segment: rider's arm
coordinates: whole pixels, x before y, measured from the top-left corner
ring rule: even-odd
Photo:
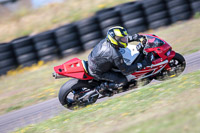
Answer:
[[[137,34],[135,34],[131,36],[128,36],[128,42],[137,41],[137,42],[141,42],[141,46],[144,47],[145,43],[146,45],[147,40],[146,36],[141,35]]]
[[[134,41],[141,42],[145,41],[144,38],[145,40],[145,36],[137,34],[132,35],[128,36],[128,42],[130,42]]]
[[[141,35],[137,34],[132,35],[128,36],[128,42],[137,41],[139,41],[139,36]]]
[[[136,34],[135,34],[131,36],[128,36],[128,42],[137,41],[138,42],[142,42],[140,43],[136,46],[136,47],[138,51],[142,52],[145,45],[147,41],[146,37],[142,35]]]
[[[124,61],[122,56],[120,55],[116,56],[115,55],[114,62],[115,66],[125,75],[128,75],[142,68],[139,67],[142,67],[140,63],[131,65],[129,66],[126,65]]]

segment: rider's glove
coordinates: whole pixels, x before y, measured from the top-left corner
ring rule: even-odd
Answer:
[[[140,52],[142,52],[144,47],[145,46],[141,43],[139,43],[138,45],[137,43],[136,49]]]
[[[147,41],[146,36],[141,35],[137,34],[133,34],[135,35],[128,36],[128,41],[130,42],[134,41],[138,41],[142,43],[142,44],[146,44]]]
[[[140,35],[139,36],[139,40],[144,46],[147,42],[147,40],[146,36]]]
[[[130,42],[135,41],[139,41],[139,34],[136,34],[128,36],[128,41]]]
[[[144,55],[148,55],[148,51],[147,53],[144,49],[143,52]]]

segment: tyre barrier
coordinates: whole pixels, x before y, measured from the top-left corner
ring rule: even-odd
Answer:
[[[1,43],[0,46],[0,75],[6,74],[7,72],[8,71],[16,68],[17,66],[14,54],[12,47],[13,46],[9,43]]]
[[[98,24],[98,20],[96,16],[92,16],[92,17],[85,19],[82,20],[77,22],[76,24],[78,29],[79,36],[82,44],[83,49],[86,50],[90,49],[95,46],[98,42],[96,42],[102,39],[102,35],[99,23]]]
[[[190,0],[190,6],[192,10],[192,13],[195,14],[196,12],[200,12],[200,0]]]
[[[143,8],[142,3],[143,2],[131,2],[133,3],[129,3],[129,4],[124,6],[120,8],[120,13],[123,24],[123,26],[127,29],[130,34],[138,33],[139,32],[146,31],[147,29],[147,24],[146,19]]]
[[[182,20],[186,20],[192,17],[196,12],[200,12],[200,0],[143,0],[139,1],[135,1],[121,4],[110,8],[106,8],[96,12],[95,15],[85,19],[58,27],[58,28],[43,32],[33,36],[26,36],[15,39],[8,43],[0,43],[0,75],[6,74],[7,71],[14,69],[19,66],[25,67],[26,66],[30,66],[40,60],[44,61],[48,61],[59,58],[64,57],[86,50],[93,48],[97,44],[105,37],[108,29],[113,26],[124,26],[128,30],[129,34],[132,34],[145,31],[149,29],[154,29],[174,23]]]
[[[54,33],[56,31],[52,30],[48,30],[50,31],[43,32],[33,36],[32,37],[36,51],[37,51],[36,53],[38,60],[41,60],[47,62],[45,61],[50,61],[58,58],[58,48],[55,40]],[[34,55],[30,55],[28,56],[32,56]]]
[[[172,23],[175,23],[176,21],[185,20],[189,19],[192,15],[192,11],[188,0],[166,0],[168,10],[171,20]]]
[[[149,29],[154,29],[158,28],[162,26],[165,26],[170,24],[170,19],[167,8],[165,1],[161,0],[154,0],[152,3],[151,0],[146,0],[144,1],[143,2],[143,6],[147,20],[148,25]]]
[[[26,66],[30,66],[35,63],[37,63],[38,60],[37,55],[35,50],[34,45],[32,38],[28,36],[23,36],[25,37],[22,37],[15,39],[11,41],[11,45],[12,45],[15,56],[16,57],[17,65],[24,67]]]
[[[101,31],[104,37],[105,35],[106,37],[107,31],[110,27],[117,26],[122,26],[121,17],[118,10],[117,10],[113,7],[114,8],[110,8],[104,9],[96,13],[97,18],[100,25]]]
[[[77,53],[82,50],[82,48],[80,40],[77,29],[76,25],[73,22],[72,24],[68,24],[60,27],[55,30],[55,35],[54,33],[56,40],[56,42],[58,46],[59,52],[61,55],[61,57],[65,57],[69,55]]]

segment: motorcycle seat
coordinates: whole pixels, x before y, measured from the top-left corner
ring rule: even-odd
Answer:
[[[88,66],[88,62],[84,60],[82,60],[82,64],[84,69],[87,74],[89,74]]]

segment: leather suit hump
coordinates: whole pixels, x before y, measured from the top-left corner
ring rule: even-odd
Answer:
[[[105,39],[101,41],[100,42],[100,43],[95,46],[93,50],[90,54],[88,58],[88,61],[89,69],[92,73],[99,74],[107,72],[111,70],[114,66],[114,61],[113,63],[114,57],[122,56],[121,55],[121,54],[114,49],[116,48],[113,48],[109,42],[108,43],[106,39]]]

